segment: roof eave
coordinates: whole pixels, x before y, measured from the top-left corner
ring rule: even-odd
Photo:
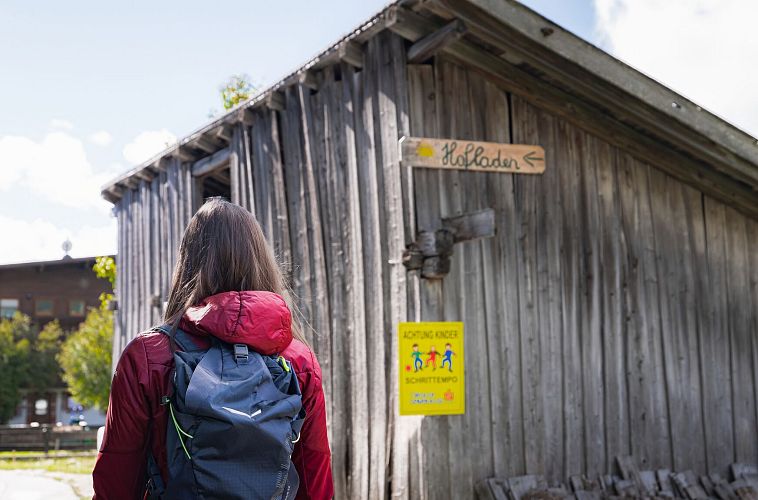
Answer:
[[[422,12],[438,16],[438,22],[423,17],[418,33],[425,35],[440,27],[444,20],[456,18],[464,22],[472,35],[504,52],[497,56],[506,60],[510,57],[521,58],[545,73],[545,83],[554,85],[558,82],[585,102],[633,128],[644,130],[651,138],[688,155],[696,161],[711,166],[717,174],[714,178],[723,178],[729,185],[751,197],[758,192],[758,141],[743,131],[513,0],[429,0],[422,2],[407,0],[392,3],[356,30],[348,34],[278,82],[183,139],[148,161],[132,169],[103,186],[102,196],[113,203],[119,200],[123,190],[135,187],[139,181],[152,179],[161,169],[165,160],[173,156],[182,157],[183,149],[190,150],[193,143],[219,128],[245,121],[246,113],[258,106],[271,105],[273,95],[292,84],[307,84],[310,72],[351,56],[356,42],[362,43],[386,26],[392,25],[398,12],[407,12],[415,16]],[[402,30],[402,26],[395,25],[393,31]],[[406,9],[412,5],[415,12]]]

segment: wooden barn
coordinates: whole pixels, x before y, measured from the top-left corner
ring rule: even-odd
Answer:
[[[595,475],[611,471],[615,455],[633,455],[643,468],[721,472],[732,462],[758,462],[758,146],[753,138],[513,0],[404,0],[391,5],[280,82],[103,187],[103,196],[114,203],[119,227],[115,355],[140,331],[159,322],[180,236],[205,196],[222,195],[254,212],[287,269],[301,309],[314,331],[309,337],[323,368],[337,498],[471,498],[480,479],[538,473],[555,483],[575,474]],[[400,417],[397,408],[397,325],[402,321],[464,321],[466,362],[466,413],[452,416]],[[416,168],[401,164],[399,139],[404,136],[540,145],[545,151],[545,172],[537,175]],[[493,215],[494,235],[419,250],[419,242],[455,226],[456,216]]]

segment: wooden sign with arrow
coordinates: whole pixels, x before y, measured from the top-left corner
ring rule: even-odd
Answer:
[[[451,169],[485,172],[528,174],[541,174],[545,171],[544,150],[541,146],[484,142],[449,139],[441,139],[410,137],[402,137],[400,141],[401,161],[404,166]]]

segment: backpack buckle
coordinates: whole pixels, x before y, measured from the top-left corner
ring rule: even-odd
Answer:
[[[247,345],[241,344],[234,344],[234,355],[235,359],[238,363],[241,362],[248,362],[248,349]]]

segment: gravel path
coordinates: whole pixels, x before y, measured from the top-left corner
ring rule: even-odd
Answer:
[[[92,491],[90,475],[51,473],[40,470],[0,470],[0,497],[4,500],[46,500],[50,499],[61,500],[79,500],[84,497],[91,497]]]
[[[54,478],[70,485],[75,493],[80,498],[84,498],[91,499],[94,494],[92,483],[92,474],[78,474],[54,472],[44,472],[45,476]]]

